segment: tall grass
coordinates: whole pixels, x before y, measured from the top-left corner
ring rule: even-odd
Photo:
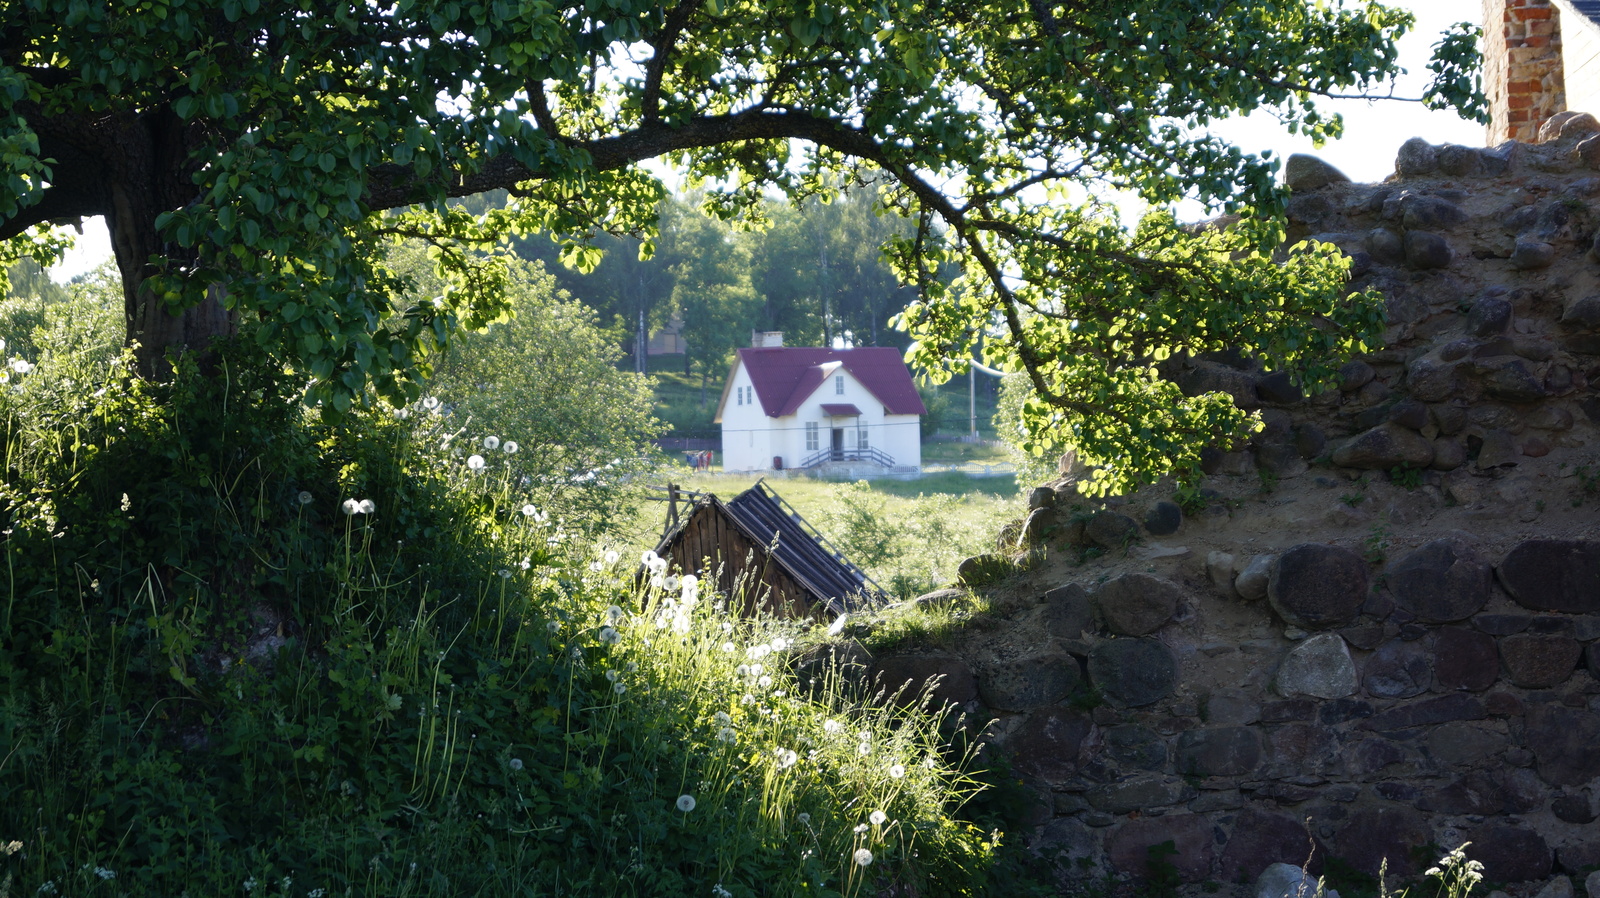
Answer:
[[[682,572],[656,569],[640,580],[641,556],[562,525],[560,509],[533,508],[505,455],[421,404],[403,418],[374,407],[335,427],[310,421],[295,404],[296,382],[238,351],[218,378],[187,372],[165,387],[103,373],[99,386],[62,385],[45,365],[0,397],[0,534],[6,602],[0,608],[0,845],[21,842],[0,864],[16,895],[765,895],[966,894],[983,889],[996,840],[960,817],[975,788],[966,756],[941,737],[941,718],[851,689],[841,678],[797,682],[790,661],[817,634],[797,623],[733,616],[739,598],[713,594]]]

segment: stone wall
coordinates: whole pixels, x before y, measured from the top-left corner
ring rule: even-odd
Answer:
[[[1567,109],[1563,69],[1561,19],[1551,0],[1483,0],[1484,89],[1490,103],[1491,123],[1488,130],[1488,143],[1495,144],[1507,139],[1534,140],[1542,123],[1553,114]]]
[[[889,685],[939,678],[938,696],[963,708],[1033,791],[1029,842],[1068,884],[1095,870],[1136,879],[1146,874],[1150,847],[1171,840],[1178,852],[1168,859],[1185,881],[1251,881],[1270,864],[1336,857],[1367,874],[1410,875],[1467,839],[1493,881],[1531,881],[1600,863],[1600,447],[1600,121],[1566,114],[1546,126],[1547,142],[1481,149],[1407,142],[1389,182],[1357,186],[1312,158],[1290,162],[1293,233],[1340,246],[1351,258],[1355,287],[1380,287],[1388,298],[1387,346],[1344,367],[1337,388],[1315,396],[1233,354],[1191,360],[1169,372],[1189,392],[1221,389],[1262,413],[1267,427],[1247,445],[1210,450],[1202,492],[1179,503],[1169,486],[1095,507],[1078,497],[1069,476],[1033,491],[1015,576],[980,587],[996,610],[945,648],[881,652],[871,667]]]

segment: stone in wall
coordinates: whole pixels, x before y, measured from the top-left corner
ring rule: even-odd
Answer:
[[[1326,699],[1340,698],[1354,693],[1357,686],[1357,671],[1347,645],[1339,635],[1323,633],[1309,638],[1293,648],[1285,657],[1273,679],[1274,686],[1279,694],[1289,697],[1305,695]]]
[[[1090,650],[1087,667],[1091,682],[1114,706],[1139,707],[1152,704],[1168,696],[1176,686],[1177,670],[1176,660],[1167,646],[1159,640],[1147,638],[1119,638],[1102,640]]]
[[[1203,816],[1188,814],[1182,815],[1134,819],[1122,825],[1107,838],[1107,853],[1114,866],[1140,880],[1151,878],[1151,848],[1171,841],[1176,851],[1164,858],[1184,881],[1198,881],[1209,877],[1215,855],[1215,842],[1210,822]]]
[[[1276,558],[1269,574],[1267,596],[1272,608],[1287,622],[1307,629],[1320,629],[1340,626],[1353,620],[1366,598],[1368,582],[1365,562],[1352,551],[1336,546],[1321,544],[1302,544],[1289,549]]]
[[[1169,581],[1143,573],[1130,573],[1110,580],[1096,592],[1094,598],[1101,617],[1114,634],[1125,636],[1143,636],[1154,632],[1169,621],[1177,609],[1182,593],[1178,587]]]
[[[1534,539],[1520,543],[1508,553],[1496,571],[1501,584],[1518,603],[1533,610],[1573,613],[1588,613],[1600,611],[1600,541]]]
[[[1078,661],[1065,652],[1046,650],[1025,657],[994,662],[982,671],[978,679],[978,695],[987,706],[1000,710],[1023,711],[1048,706],[1066,698],[1077,686],[1080,680]]]
[[[1526,719],[1526,741],[1537,761],[1536,768],[1540,777],[1553,785],[1570,786],[1582,785],[1600,775],[1600,722],[1600,713],[1556,705],[1540,705],[1529,710]]]
[[[976,678],[967,663],[959,657],[940,654],[907,654],[883,657],[873,660],[870,670],[872,680],[879,683],[892,695],[898,695],[903,703],[920,702],[926,693],[936,708],[951,705],[961,706],[977,698]]]
[[[1088,715],[1065,708],[1050,708],[1031,714],[1022,726],[1005,737],[1003,744],[1018,770],[1051,782],[1066,780],[1078,771],[1080,748],[1094,726]]]
[[[1477,557],[1476,553],[1459,540],[1445,539],[1427,543],[1390,566],[1385,577],[1398,606],[1426,622],[1448,622],[1464,620],[1481,609],[1488,600],[1491,577],[1490,566]]]

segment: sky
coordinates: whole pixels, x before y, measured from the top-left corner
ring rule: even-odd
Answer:
[[[1267,113],[1220,122],[1212,131],[1252,154],[1269,149],[1281,159],[1292,153],[1310,153],[1322,158],[1358,182],[1379,182],[1393,172],[1396,151],[1403,142],[1418,135],[1435,144],[1448,143],[1481,146],[1485,140],[1485,128],[1448,112],[1431,112],[1415,102],[1342,100],[1319,102],[1319,108],[1344,116],[1345,137],[1315,149],[1307,138],[1289,134]],[[1479,4],[1450,0],[1390,0],[1389,5],[1410,9],[1418,19],[1415,29],[1400,42],[1400,65],[1410,73],[1397,84],[1396,96],[1420,96],[1427,79],[1426,63],[1440,34],[1451,24],[1464,20],[1477,21]],[[91,270],[111,257],[109,235],[101,217],[84,221],[83,232],[61,263],[51,269],[52,278],[62,282]],[[1200,211],[1179,208],[1181,218],[1200,217]]]

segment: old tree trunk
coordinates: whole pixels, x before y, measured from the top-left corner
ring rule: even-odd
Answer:
[[[182,124],[166,107],[148,113],[111,115],[98,118],[29,116],[40,139],[41,155],[54,160],[49,190],[29,215],[0,226],[0,240],[21,232],[34,221],[66,223],[97,215],[105,216],[124,292],[125,340],[133,349],[141,376],[162,380],[172,372],[171,359],[188,351],[201,352],[203,363],[213,342],[238,331],[238,312],[224,307],[225,290],[219,283],[206,286],[203,301],[172,312],[152,280],[159,274],[189,278],[195,253],[165,243],[156,225],[157,216],[194,200],[192,146],[205,138],[198,126]]]

